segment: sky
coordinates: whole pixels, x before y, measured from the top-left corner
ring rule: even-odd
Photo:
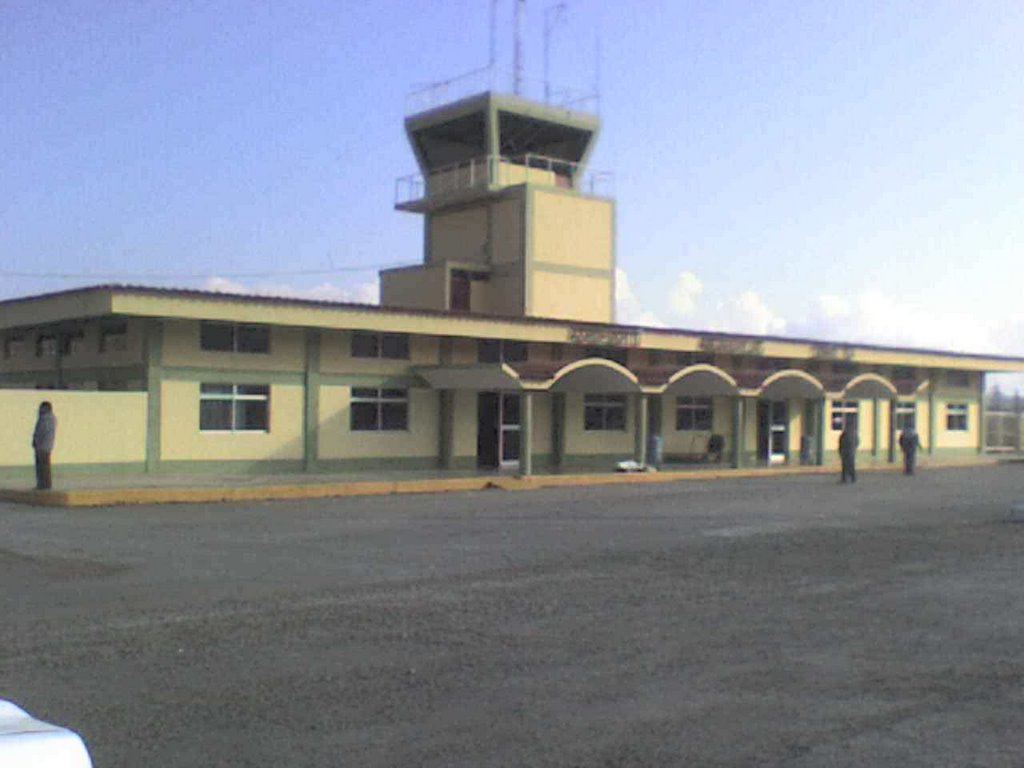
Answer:
[[[552,84],[599,91],[602,130],[590,164],[615,176],[619,322],[1024,355],[1024,45],[1024,4],[1018,0],[773,2],[569,0],[550,33]],[[282,0],[70,1],[2,0],[0,15],[0,298],[111,281],[376,301],[376,269],[422,260],[422,219],[393,209],[396,179],[417,170],[402,129],[411,90],[488,64],[490,0]],[[524,74],[535,87],[543,76],[543,19],[555,0],[526,0],[524,18]],[[512,68],[512,0],[498,0],[498,67]]]

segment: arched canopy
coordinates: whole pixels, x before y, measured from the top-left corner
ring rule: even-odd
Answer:
[[[568,363],[554,375],[549,391],[556,392],[604,393],[615,394],[632,394],[640,391],[639,381],[635,375],[622,365],[603,358],[589,358]]]
[[[807,372],[794,369],[788,369],[774,373],[765,379],[757,392],[762,398],[775,400],[796,399],[817,399],[824,396],[824,388],[819,380]]]
[[[888,380],[876,373],[864,373],[853,378],[842,390],[843,399],[886,399],[895,398],[897,394],[897,388]]]
[[[696,364],[680,370],[671,376],[661,392],[666,395],[699,397],[730,396],[737,395],[739,391],[736,380],[723,370],[708,364]]]

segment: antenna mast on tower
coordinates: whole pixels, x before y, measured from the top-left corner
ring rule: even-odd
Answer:
[[[515,95],[521,95],[523,61],[522,60],[522,16],[525,6],[526,0],[514,0],[514,44],[513,91]]]

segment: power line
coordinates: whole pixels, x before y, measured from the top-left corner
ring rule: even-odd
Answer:
[[[0,270],[0,277],[43,279],[85,279],[106,280],[113,279],[154,280],[177,279],[181,280],[202,279],[213,277],[232,278],[276,278],[362,272],[405,266],[405,262],[359,266],[336,266],[329,269],[256,272],[177,273],[159,273],[99,272],[81,273],[59,272],[35,272]]]

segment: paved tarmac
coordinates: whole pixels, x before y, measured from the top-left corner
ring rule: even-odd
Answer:
[[[1024,499],[1024,465],[900,474],[866,474],[852,487],[819,475],[676,483],[263,503],[51,510],[0,503],[0,696],[83,734],[98,766],[614,766],[1018,766],[1024,763],[1024,518],[1007,519],[1011,506]]]

